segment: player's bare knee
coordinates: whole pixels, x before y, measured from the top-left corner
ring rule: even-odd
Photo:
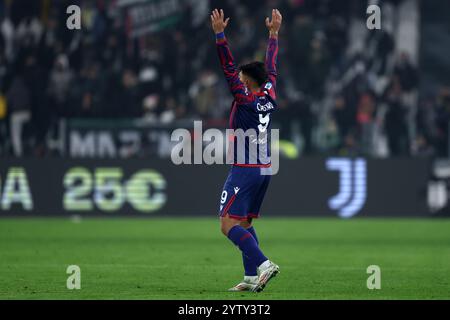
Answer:
[[[240,224],[240,221],[235,219],[233,219],[227,216],[225,216],[221,218],[221,229],[222,233],[226,236],[228,236],[229,231],[235,226]]]
[[[234,225],[229,223],[230,222],[222,222],[221,225],[221,229],[222,233],[226,236],[228,236],[229,231],[234,227]]]
[[[222,218],[220,221],[220,232],[221,230],[223,234],[225,237],[228,233],[226,222],[225,224]]]
[[[229,231],[231,229],[226,226],[222,224],[221,227],[221,231],[224,236],[228,236],[228,233]]]
[[[246,229],[250,228],[252,225],[251,220],[249,221],[250,220],[245,220],[240,222],[240,226],[241,226]]]
[[[225,217],[222,217],[221,219],[220,228],[222,233],[226,236],[227,236],[229,230],[228,223],[228,222]]]

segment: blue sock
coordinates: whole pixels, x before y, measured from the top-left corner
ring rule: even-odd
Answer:
[[[254,265],[258,266],[268,259],[264,255],[259,248],[257,242],[250,232],[244,228],[238,225],[237,225],[229,230],[228,237],[242,252]]]
[[[250,258],[243,253],[242,252],[243,263],[245,272],[245,276],[257,276],[257,265],[252,262]],[[259,247],[259,243],[254,227],[249,227],[251,228],[245,229],[250,233],[251,233],[253,237],[258,245]]]

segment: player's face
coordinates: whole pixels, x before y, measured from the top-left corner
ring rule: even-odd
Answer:
[[[240,81],[243,83],[245,83],[245,77],[242,72],[242,70],[239,74]]]
[[[249,85],[249,81],[247,80],[249,80],[242,72],[242,70],[239,74],[240,81],[245,85],[248,87]]]

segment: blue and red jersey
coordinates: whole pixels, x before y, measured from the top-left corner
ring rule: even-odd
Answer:
[[[278,42],[277,38],[270,37],[267,50],[265,64],[268,75],[268,81],[262,85],[259,92],[255,93],[251,92],[242,82],[239,77],[239,72],[236,66],[226,38],[222,34],[217,36],[216,42],[218,53],[223,71],[234,99],[232,104],[229,122],[230,127],[237,133],[242,131],[249,135],[242,135],[243,139],[239,144],[240,134],[235,134],[231,139],[234,147],[229,150],[234,151],[233,156],[233,164],[237,166],[262,167],[270,167],[270,145],[271,115],[277,108],[276,97],[276,93]],[[245,140],[245,151],[239,149]]]

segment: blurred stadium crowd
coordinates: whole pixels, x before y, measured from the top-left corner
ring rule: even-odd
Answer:
[[[145,118],[150,123],[176,124],[182,120],[202,119],[213,125],[226,126],[231,100],[218,65],[212,33],[209,26],[209,10],[213,8],[209,0],[181,1],[182,9],[180,20],[173,27],[132,39],[127,34],[127,26],[118,8],[118,0],[43,1],[0,0],[0,156],[43,156],[47,154],[48,136],[58,134],[58,120],[68,118]],[[450,117],[450,87],[436,87],[435,94],[424,97],[420,92],[420,70],[416,53],[399,50],[397,29],[401,27],[399,7],[409,0],[380,1],[395,23],[389,28],[370,32],[365,26],[367,2],[363,1],[299,0],[280,1],[276,0],[250,1],[228,0],[219,4],[232,19],[228,34],[235,58],[241,63],[254,59],[263,60],[268,36],[263,20],[272,7],[278,7],[285,17],[280,41],[279,72],[279,102],[281,109],[277,117],[282,138],[298,146],[302,154],[366,155],[376,157],[399,156],[448,156],[448,128]],[[74,2],[82,7],[82,31],[66,29],[66,7]]]

